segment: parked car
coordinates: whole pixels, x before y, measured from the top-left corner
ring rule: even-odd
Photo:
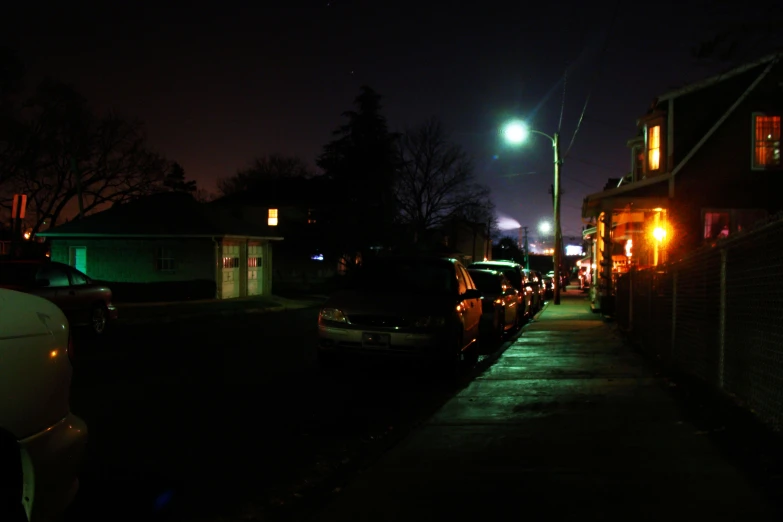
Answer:
[[[501,271],[509,280],[518,292],[518,299],[519,305],[525,312],[519,317],[517,326],[520,326],[525,318],[533,315],[537,309],[538,305],[535,289],[531,285],[526,270],[519,264],[512,261],[500,260],[476,262],[469,265],[469,269],[483,269]]]
[[[95,282],[86,275],[72,267],[61,263],[44,260],[11,260],[0,262],[0,288],[11,289],[33,294],[49,300],[56,304],[65,314],[72,326],[89,327],[92,332],[99,335],[104,333],[110,321],[116,320],[118,316],[116,307],[112,303],[112,292],[108,287]]]
[[[469,273],[475,283],[477,288],[482,294],[483,331],[496,340],[502,340],[507,332],[514,329],[519,323],[519,311],[525,312],[519,306],[518,292],[504,274],[499,271],[475,269],[468,269]]]
[[[337,354],[371,352],[378,354],[412,356],[439,360],[451,369],[456,369],[463,360],[474,362],[478,356],[479,329],[482,312],[481,295],[464,266],[456,260],[430,257],[391,257],[367,261],[351,278],[344,289],[332,295],[320,311],[318,322],[319,341],[318,350],[320,363],[332,363]]]
[[[544,277],[541,272],[534,270],[530,270],[528,273],[528,283],[531,287],[533,289],[535,306],[536,311],[541,310],[546,299],[546,289],[544,281]]]
[[[60,309],[52,303],[40,297],[0,288],[0,520],[14,522],[57,519],[72,501],[79,487],[78,474],[87,437],[87,428],[84,422],[70,412],[69,399],[72,372],[71,361],[73,354],[68,321]]]

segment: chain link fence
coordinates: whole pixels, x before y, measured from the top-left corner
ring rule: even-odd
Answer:
[[[680,261],[649,269],[632,271],[620,278],[616,288],[616,321],[640,347],[643,352],[732,395],[776,430],[783,428],[783,219],[779,216],[750,231],[730,237],[696,251]]]

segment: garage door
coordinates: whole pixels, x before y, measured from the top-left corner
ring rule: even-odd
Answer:
[[[240,270],[239,263],[240,257],[238,245],[223,245],[223,252],[222,286],[221,297],[224,299],[232,298],[240,296]]]
[[[248,245],[248,262],[247,271],[248,295],[262,295],[262,269],[262,245]]]

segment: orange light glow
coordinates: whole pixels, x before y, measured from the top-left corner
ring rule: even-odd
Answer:
[[[648,129],[648,170],[651,171],[659,170],[660,166],[660,156],[661,138],[660,134],[661,126],[653,126]]]
[[[57,357],[58,353],[58,350],[55,349],[50,352],[50,357],[53,358]]]
[[[656,240],[660,242],[664,240],[665,239],[667,234],[665,229],[661,227],[656,227],[653,231],[653,235]]]
[[[781,137],[781,116],[767,116],[755,115],[754,164],[755,167],[775,167],[781,165],[780,145]]]
[[[625,248],[626,256],[628,257],[632,257],[632,252],[633,242],[630,238],[626,243]]]

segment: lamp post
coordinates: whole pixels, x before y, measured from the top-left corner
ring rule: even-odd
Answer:
[[[509,143],[518,145],[526,141],[531,133],[546,137],[551,141],[553,149],[554,159],[554,186],[553,190],[554,208],[554,229],[555,241],[553,258],[555,289],[553,301],[555,305],[560,305],[560,286],[561,284],[560,271],[562,244],[562,235],[560,215],[560,172],[562,161],[560,156],[559,139],[559,133],[555,133],[551,135],[536,130],[530,129],[523,122],[517,121],[511,121],[503,129],[503,136]]]

